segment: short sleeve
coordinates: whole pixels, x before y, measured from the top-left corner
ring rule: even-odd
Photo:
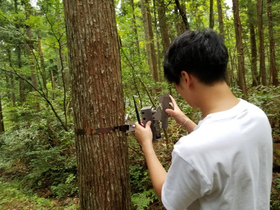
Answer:
[[[189,206],[195,201],[200,198],[204,196],[210,189],[202,175],[198,173],[193,166],[180,157],[177,153],[173,151],[172,156],[172,163],[169,170],[165,181],[162,188],[161,196],[163,205],[169,210],[185,210]]]

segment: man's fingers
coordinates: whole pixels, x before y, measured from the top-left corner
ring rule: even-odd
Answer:
[[[174,98],[170,95],[169,96],[170,100],[171,98],[172,103],[175,102],[176,103]]]
[[[138,122],[135,122],[135,124],[136,128],[140,126],[141,127],[145,127],[144,123],[142,121],[140,125]],[[152,122],[150,121],[149,120],[146,124],[147,127],[147,124],[150,128]]]
[[[152,122],[150,121],[149,120],[146,124],[146,128],[147,126],[150,127]]]
[[[174,110],[172,109],[166,109],[165,111],[168,115],[172,117],[173,115]]]
[[[178,105],[177,104],[174,98],[170,95],[169,94],[169,98],[170,98],[172,103],[172,107],[174,108]]]

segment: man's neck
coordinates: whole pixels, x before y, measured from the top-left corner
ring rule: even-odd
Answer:
[[[204,119],[208,114],[223,111],[230,109],[239,103],[239,99],[238,99],[234,96],[229,88],[225,82],[221,82],[221,83],[214,84],[213,86],[209,86],[205,87],[204,85],[199,86],[200,90],[197,91],[199,91],[198,102],[198,107],[201,111]]]

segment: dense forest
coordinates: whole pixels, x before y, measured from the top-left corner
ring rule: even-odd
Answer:
[[[229,57],[227,81],[234,94],[262,108],[268,116],[273,129],[274,149],[273,180],[271,194],[271,209],[280,209],[280,89],[279,85],[280,51],[280,2],[276,0],[186,0],[112,0],[102,5],[103,1],[40,0],[36,1],[18,0],[0,0],[0,101],[0,209],[79,209],[85,209],[89,205],[96,205],[94,199],[101,199],[104,204],[111,201],[100,196],[87,194],[85,187],[90,185],[94,190],[98,182],[112,188],[107,192],[109,197],[114,199],[115,190],[122,192],[125,186],[128,192],[117,199],[128,198],[125,205],[132,209],[164,209],[152,188],[143,154],[133,132],[127,134],[107,137],[82,138],[73,131],[77,128],[79,116],[75,111],[79,109],[84,116],[92,116],[92,126],[106,126],[105,122],[109,121],[108,126],[121,125],[127,113],[130,121],[136,121],[133,95],[139,108],[149,105],[157,106],[159,96],[166,93],[173,95],[184,112],[197,123],[201,116],[199,111],[184,103],[177,93],[174,87],[165,81],[163,73],[163,64],[164,54],[173,39],[178,35],[189,29],[213,28],[222,36],[229,51]],[[163,139],[154,143],[160,159],[167,170],[170,164],[172,147],[185,132],[170,118],[168,130],[164,132]],[[110,165],[116,172],[115,176],[127,177],[121,184],[110,176],[110,169],[105,166]],[[103,171],[97,180],[85,181],[87,175],[93,171]],[[88,77],[83,69],[88,67],[92,71]],[[122,151],[127,156],[118,156],[117,151]],[[88,48],[84,51],[78,51],[82,45]],[[98,106],[95,112],[91,114],[92,106]],[[100,141],[106,142],[99,145],[90,143]],[[121,172],[115,169],[118,165],[122,168]],[[89,156],[95,162],[86,161]],[[96,147],[104,147],[101,152]]]

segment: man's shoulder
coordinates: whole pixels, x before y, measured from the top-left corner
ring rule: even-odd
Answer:
[[[266,116],[265,112],[258,106],[252,103],[242,99],[240,99],[240,101],[242,105],[242,107],[246,110],[251,113],[256,113],[263,116]]]
[[[178,142],[174,145],[174,149],[173,152],[185,159],[184,157],[187,153],[189,158],[193,156],[199,157],[200,156],[199,153],[203,153],[209,143],[209,137],[208,139],[201,129],[196,131],[186,136],[181,137]]]
[[[254,104],[246,101],[244,100],[242,100],[244,105],[243,106],[246,113],[247,114],[242,115],[242,112],[240,115],[245,123],[246,123],[245,125],[251,124],[251,126],[254,125],[257,129],[258,125],[265,126],[269,131],[270,125],[268,118],[266,114],[261,108]],[[264,130],[264,127],[263,128]]]
[[[241,126],[246,126],[254,124],[269,124],[268,119],[265,113],[262,109],[255,105],[240,98],[240,102],[235,106],[228,110],[223,111],[214,113],[207,115],[204,119],[200,121],[194,131],[201,131],[195,134],[198,135],[206,135],[208,138],[209,132],[211,135],[212,131],[217,131],[223,129],[230,134],[230,128],[235,129]]]

